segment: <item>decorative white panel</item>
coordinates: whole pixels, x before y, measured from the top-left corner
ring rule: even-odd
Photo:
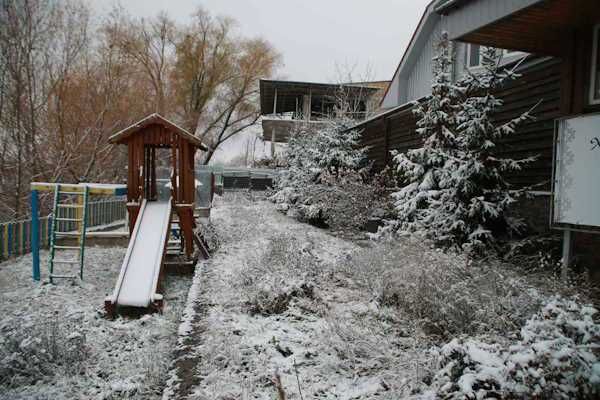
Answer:
[[[568,224],[600,227],[600,114],[591,114],[558,121],[555,168],[553,224]]]

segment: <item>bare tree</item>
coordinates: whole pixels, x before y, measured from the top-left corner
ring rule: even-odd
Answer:
[[[45,170],[42,160],[43,153],[38,147],[39,139],[45,134],[43,121],[46,115],[49,94],[53,89],[57,81],[76,57],[82,46],[81,33],[76,31],[81,25],[70,23],[75,20],[86,19],[85,9],[77,3],[66,2],[60,6],[52,0],[5,0],[0,11],[0,63],[3,67],[2,82],[3,99],[0,129],[5,139],[2,150],[3,172],[6,172],[0,200],[6,204],[10,204],[15,217],[19,218],[23,212],[22,201],[28,194],[26,186],[29,180],[41,177]]]
[[[176,46],[176,54],[177,60],[174,73],[174,82],[178,95],[178,101],[182,116],[187,128],[199,136],[208,145],[209,150],[203,160],[205,164],[209,163],[217,148],[229,139],[255,124],[259,118],[258,83],[259,79],[271,76],[279,64],[280,56],[269,43],[261,39],[247,39],[234,36],[232,29],[233,22],[226,18],[213,18],[201,8],[196,14],[194,22],[182,32]]]
[[[141,75],[148,81],[152,88],[155,101],[155,111],[165,115],[167,111],[167,97],[169,72],[172,59],[172,46],[176,28],[172,20],[163,12],[153,19],[146,20],[142,19],[136,20],[126,14],[122,8],[114,8],[111,18],[121,21],[113,25],[117,30],[112,33],[111,37],[113,41],[111,45],[116,46],[128,57],[131,62],[139,66]]]

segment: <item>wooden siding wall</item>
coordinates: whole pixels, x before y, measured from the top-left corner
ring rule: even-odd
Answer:
[[[414,64],[410,68],[405,89],[405,93],[400,93],[400,105],[412,99],[418,99],[431,94],[431,80],[433,75],[432,68],[432,59],[435,55],[437,42],[439,43],[441,36],[440,24],[436,24],[435,28],[429,35],[418,56]]]
[[[554,120],[560,115],[560,59],[533,59],[527,62],[529,66],[520,71],[521,77],[510,83],[496,95],[504,100],[504,104],[495,116],[498,123],[505,122],[528,110],[542,99],[542,103],[533,112],[536,120],[525,125],[513,136],[502,141],[500,155],[515,158],[522,158],[538,154],[538,159],[527,168],[509,177],[509,181],[517,187],[537,185],[535,190],[550,190],[551,185]],[[363,131],[361,144],[369,147],[368,156],[378,171],[390,163],[389,149],[404,152],[420,145],[422,139],[415,134],[416,121],[410,105],[399,109],[394,112],[372,120],[362,126]]]

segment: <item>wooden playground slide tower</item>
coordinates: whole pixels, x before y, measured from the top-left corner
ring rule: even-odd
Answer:
[[[157,201],[156,150],[160,148],[171,149],[171,192],[173,208],[179,219],[183,235],[186,255],[190,258],[194,248],[193,231],[195,224],[194,218],[195,188],[195,154],[198,149],[206,151],[207,147],[196,137],[182,128],[155,113],[147,117],[110,137],[109,142],[115,144],[124,144],[128,146],[128,168],[127,195],[130,230],[133,230],[143,200]]]
[[[194,217],[195,201],[195,176],[194,161],[196,150],[207,150],[198,138],[157,114],[152,114],[133,125],[109,137],[109,143],[128,145],[127,207],[129,216],[130,242],[113,295],[109,296],[105,302],[108,314],[114,314],[118,306],[142,308],[162,308],[162,297],[159,286],[163,263],[172,222],[178,222],[185,255],[189,260],[194,252],[195,239],[194,232],[196,225]],[[170,199],[159,199],[157,187],[157,149],[168,149],[170,168]]]

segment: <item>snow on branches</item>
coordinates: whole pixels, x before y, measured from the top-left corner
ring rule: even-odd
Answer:
[[[598,311],[590,305],[581,305],[574,301],[556,297],[524,324],[520,333],[520,340],[510,345],[488,344],[472,338],[454,339],[439,350],[439,370],[433,378],[432,387],[436,394],[435,398],[454,399],[519,398],[562,399],[566,398],[593,399],[600,395],[600,362],[597,355],[600,327],[594,318]]]
[[[316,181],[322,173],[328,173],[337,174],[343,170],[358,170],[365,158],[365,150],[359,148],[360,132],[353,130],[347,131],[348,124],[341,122],[328,122],[317,128],[302,130],[291,136],[285,153],[288,169],[283,173],[279,182],[279,187],[299,187]]]
[[[351,229],[358,228],[366,222],[374,195],[374,189],[365,186],[359,171],[364,166],[366,149],[359,146],[360,132],[348,129],[351,121],[338,119],[325,122],[321,125],[298,132],[291,136],[285,154],[288,168],[281,173],[276,183],[277,192],[272,197],[280,209],[302,221],[306,221],[336,229]]]
[[[476,73],[468,72],[456,81],[452,79],[453,52],[450,42],[444,32],[439,44],[437,53],[433,60],[432,94],[424,102],[416,104],[414,112],[418,119],[416,132],[423,138],[423,147],[403,153],[393,153],[397,171],[404,185],[394,196],[398,219],[384,229],[401,234],[419,233],[432,239],[436,244],[448,247],[458,246],[468,251],[480,251],[494,241],[493,230],[516,232],[522,225],[521,221],[507,217],[504,212],[515,200],[509,192],[509,185],[504,178],[507,172],[519,170],[535,159],[529,158],[516,160],[502,157],[497,153],[497,141],[514,133],[519,126],[532,119],[531,110],[508,122],[500,125],[493,121],[492,116],[503,103],[492,94],[506,82],[515,78],[514,67],[511,71],[499,67],[499,55],[495,49],[483,49],[483,69]]]

